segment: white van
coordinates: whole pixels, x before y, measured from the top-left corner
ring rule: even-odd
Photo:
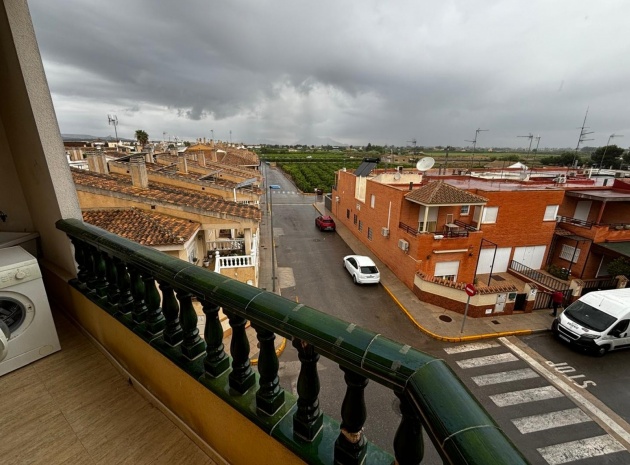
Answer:
[[[566,308],[554,321],[551,329],[558,338],[565,342],[598,355],[603,355],[608,351],[622,348],[630,347],[630,289],[619,289],[591,292],[581,297]]]

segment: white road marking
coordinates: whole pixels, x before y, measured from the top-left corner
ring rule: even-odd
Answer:
[[[625,448],[610,435],[604,435],[602,436],[594,437],[555,445],[537,449],[544,459],[551,465],[558,465],[583,459],[605,455],[617,452],[625,451]]]
[[[593,420],[579,408],[574,408],[565,410],[550,412],[543,414],[513,419],[512,422],[521,433],[524,434],[578,424],[591,421]]]
[[[553,386],[544,386],[544,387],[515,391],[499,394],[489,396],[492,401],[499,407],[503,407],[544,400],[562,397],[565,396],[558,389]]]
[[[540,377],[536,372],[529,368],[509,371],[496,373],[477,376],[470,378],[479,386],[484,386],[515,381]]]
[[[623,440],[626,444],[630,444],[630,432],[624,428],[618,423],[578,392],[561,378],[550,371],[543,365],[504,337],[499,338],[502,343],[540,373],[545,373],[545,377],[552,382],[569,397],[593,415],[598,418],[600,424],[611,430]],[[565,462],[556,462],[560,464]]]
[[[447,354],[455,354],[484,349],[500,347],[499,343],[491,342],[475,342],[477,343],[472,343],[446,348],[444,349]]]
[[[515,361],[518,361],[518,358],[511,353],[507,352],[500,354],[474,358],[462,360],[456,362],[461,368],[465,369],[485,366]]]

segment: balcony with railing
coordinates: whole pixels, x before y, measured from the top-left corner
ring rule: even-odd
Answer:
[[[111,234],[77,220],[59,220],[58,227],[68,235],[74,246],[78,270],[77,277],[69,281],[69,310],[74,318],[122,365],[178,418],[185,419],[193,434],[231,463],[251,463],[252,451],[238,439],[257,438],[256,451],[263,450],[272,457],[264,460],[259,453],[257,463],[288,463],[391,464],[395,458],[369,441],[363,431],[368,408],[363,395],[369,380],[391,389],[400,401],[402,417],[392,446],[397,464],[421,464],[423,457],[422,429],[445,462],[456,464],[523,464],[528,463],[445,363],[445,362],[304,305],[195,266]],[[321,355],[340,365],[346,385],[340,424],[319,410],[320,386],[317,367]],[[291,340],[301,364],[296,398],[279,385],[276,334]],[[257,373],[250,365],[250,347],[245,331],[248,320],[256,331],[259,348]],[[229,356],[223,348],[223,330],[217,316],[221,308],[228,317],[232,332]],[[202,303],[207,322],[202,336],[197,330],[197,317],[191,302],[194,296]]]

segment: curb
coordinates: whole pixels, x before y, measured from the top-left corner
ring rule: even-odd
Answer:
[[[492,338],[512,336],[517,336],[530,335],[534,333],[534,330],[521,330],[509,331],[468,336],[454,337],[442,336],[432,332],[418,323],[404,306],[394,295],[387,286],[383,285],[383,287],[390,296],[412,323],[421,331],[434,339],[446,342],[466,342]],[[541,332],[549,330],[535,330]]]

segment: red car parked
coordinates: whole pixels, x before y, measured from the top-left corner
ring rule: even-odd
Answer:
[[[329,216],[319,216],[315,219],[315,223],[316,227],[320,229],[320,231],[335,231],[336,227],[334,220]]]

